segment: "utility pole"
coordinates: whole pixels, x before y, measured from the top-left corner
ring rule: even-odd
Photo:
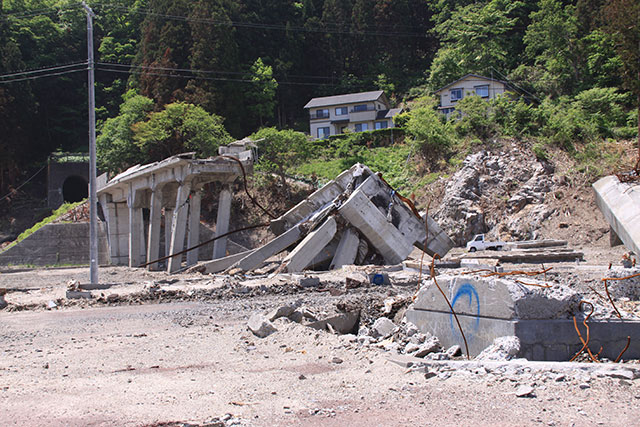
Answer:
[[[87,15],[87,37],[88,59],[88,86],[89,140],[89,154],[90,158],[89,177],[90,223],[90,280],[91,284],[98,284],[98,244],[97,221],[97,200],[96,177],[97,173],[96,160],[96,141],[95,118],[95,93],[94,70],[95,66],[94,59],[93,34],[93,19],[95,15],[91,8],[83,1],[82,5]]]

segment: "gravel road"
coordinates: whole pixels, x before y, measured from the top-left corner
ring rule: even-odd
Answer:
[[[257,338],[246,329],[247,318],[255,312],[264,312],[301,298],[304,305],[320,313],[348,297],[317,292],[238,295],[200,302],[141,303],[134,305],[62,306],[57,309],[0,313],[0,378],[0,425],[164,425],[249,425],[366,426],[393,425],[637,425],[637,407],[640,402],[640,380],[603,375],[596,370],[538,371],[527,368],[501,370],[479,369],[441,370],[407,369],[389,361],[391,354],[374,345],[362,345],[351,335],[336,336],[281,319],[274,321],[278,331],[265,338]],[[362,290],[351,295],[353,301],[388,297],[389,289],[381,287]],[[525,398],[515,395],[524,386],[533,389]],[[156,280],[165,280],[163,273],[143,273]],[[117,270],[111,277],[130,274],[128,269]],[[73,274],[87,273],[81,269],[59,280],[61,284]],[[25,284],[28,274],[15,272]],[[57,292],[62,285],[55,285],[47,292]],[[184,277],[178,286],[187,286]],[[6,273],[0,280],[9,280]]]

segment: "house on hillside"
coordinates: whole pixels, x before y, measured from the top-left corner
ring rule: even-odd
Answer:
[[[457,103],[466,96],[473,95],[477,95],[484,99],[488,100],[493,99],[502,94],[515,94],[514,90],[507,82],[474,74],[467,74],[461,78],[435,91],[434,94],[439,96],[439,111],[444,114],[449,118],[454,111]]]
[[[303,107],[309,110],[310,118],[310,133],[313,139],[323,139],[332,135],[341,134],[348,130],[355,132],[395,127],[392,118],[402,110],[398,108],[394,109],[390,108],[390,103],[383,91],[372,91],[366,92],[313,98]]]

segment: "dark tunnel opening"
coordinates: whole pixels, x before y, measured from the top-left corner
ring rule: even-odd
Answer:
[[[74,203],[82,200],[88,197],[88,185],[87,181],[83,178],[78,176],[70,176],[64,181],[62,189],[63,197],[64,201]]]

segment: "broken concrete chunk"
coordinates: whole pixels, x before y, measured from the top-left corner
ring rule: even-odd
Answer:
[[[92,295],[90,291],[77,291],[67,290],[66,293],[66,298],[71,299],[79,299],[83,298],[88,299],[92,298]]]
[[[390,336],[394,331],[396,327],[394,323],[389,319],[385,317],[381,317],[375,321],[372,327],[372,336],[377,337],[382,337],[384,338]]]
[[[289,317],[296,310],[297,306],[294,304],[290,305],[282,306],[270,312],[266,317],[268,320],[272,322],[279,318],[284,317]]]
[[[309,324],[308,326],[315,329],[323,330],[332,329],[341,334],[353,333],[357,325],[359,318],[359,312],[348,312]]]
[[[57,308],[57,304],[52,300],[49,300],[47,303],[47,309],[51,310],[52,309]]]
[[[277,330],[269,321],[266,317],[260,314],[253,314],[249,320],[247,325],[249,330],[255,335],[261,338],[264,338],[277,331]]]
[[[515,393],[516,397],[533,397],[533,393],[534,391],[533,387],[526,385],[521,385],[516,389]]]
[[[462,351],[460,346],[458,345],[454,345],[452,346],[446,350],[446,354],[451,357],[457,357],[462,355]]]
[[[411,356],[422,358],[431,353],[438,352],[442,350],[442,346],[440,342],[437,337],[431,337],[421,345],[420,344],[419,349],[413,352]]]
[[[302,312],[298,310],[296,310],[291,313],[291,314],[287,316],[289,320],[294,321],[292,322],[300,323],[302,322],[304,317]]]
[[[520,341],[518,337],[514,336],[505,336],[494,339],[493,343],[479,354],[475,359],[478,360],[507,361],[515,358],[520,350]]]
[[[295,284],[300,287],[304,288],[317,287],[320,285],[320,280],[318,277],[314,277],[303,275],[293,275],[292,278]]]

